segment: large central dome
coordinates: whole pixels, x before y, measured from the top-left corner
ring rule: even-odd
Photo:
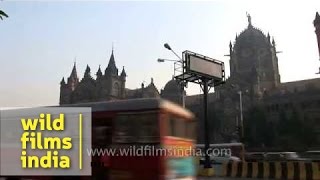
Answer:
[[[240,34],[236,39],[236,41],[234,47],[236,49],[240,48],[244,46],[264,47],[268,47],[270,44],[270,38],[269,33],[267,37],[260,29],[254,27],[250,24],[249,24],[247,29],[246,29],[240,33]]]
[[[240,35],[236,37],[236,40],[234,46],[230,43],[229,47],[230,53],[230,76],[235,77],[254,86],[256,92],[266,89],[270,89],[276,86],[280,81],[280,77],[278,69],[278,60],[277,60],[275,44],[274,40],[270,41],[270,35],[265,35],[261,30],[257,28],[252,25],[250,15],[246,15],[248,16],[248,25],[246,29],[240,33]],[[244,87],[247,88],[252,88],[250,87]]]

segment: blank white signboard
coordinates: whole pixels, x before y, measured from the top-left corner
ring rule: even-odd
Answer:
[[[213,62],[208,61],[198,57],[192,56],[190,56],[190,70],[192,71],[201,73],[207,75],[217,78],[223,78],[223,66],[224,65]]]

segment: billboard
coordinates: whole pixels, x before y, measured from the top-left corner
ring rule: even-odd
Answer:
[[[192,73],[207,77],[216,79],[221,80],[224,78],[224,63],[220,61],[219,61],[206,57],[195,54],[187,54],[186,57],[186,61],[187,65],[186,67],[187,73]]]

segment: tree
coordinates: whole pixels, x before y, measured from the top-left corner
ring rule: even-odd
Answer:
[[[256,106],[251,108],[246,114],[245,118],[244,129],[245,131],[244,136],[245,143],[252,147],[259,147],[263,145],[268,145],[272,144],[273,138],[268,134],[272,133],[268,127],[269,125],[266,119],[266,113],[262,106],[256,105]]]
[[[9,17],[4,11],[0,10],[0,19],[3,20],[3,16],[4,17],[8,18]]]
[[[277,126],[279,141],[278,139],[277,145],[287,150],[296,150],[305,149],[311,147],[315,142],[316,133],[312,123],[307,115],[303,118],[300,110],[296,108],[294,108],[293,107],[290,118],[289,116],[288,118],[284,110],[281,110],[279,115],[280,117]]]

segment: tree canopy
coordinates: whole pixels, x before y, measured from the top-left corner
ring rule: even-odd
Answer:
[[[0,10],[0,18],[2,21],[4,17],[8,18],[9,17],[4,11]]]
[[[267,121],[267,114],[266,110],[262,107],[256,106],[249,110],[246,115],[245,120],[245,141],[248,146],[254,148],[260,147],[279,148],[287,150],[295,150],[304,149],[312,147],[312,145],[317,143],[315,140],[316,134],[315,130],[313,126],[310,118],[298,108],[292,108],[290,111],[282,109],[278,112],[279,120],[275,122]]]

